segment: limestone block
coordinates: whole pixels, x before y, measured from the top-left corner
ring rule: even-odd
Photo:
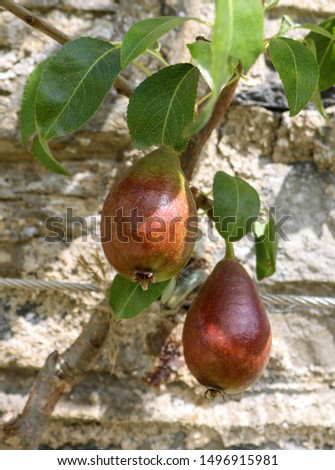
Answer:
[[[298,2],[295,0],[280,0],[279,7],[284,8],[286,7],[294,9],[298,9],[303,10],[309,13],[315,13],[317,14],[322,13],[331,15],[335,13],[335,6],[333,0],[303,0]]]
[[[335,169],[335,151],[333,146],[335,130],[334,108],[328,108],[327,110],[330,116],[329,122],[326,122],[317,111],[303,111],[296,116],[291,118],[287,112],[282,114],[282,119],[277,134],[277,139],[273,154],[274,161],[287,163],[299,161],[314,161],[320,169]]]
[[[253,448],[276,449],[334,448],[335,362],[333,311],[325,308],[268,307],[274,340],[270,362],[260,381],[244,394],[210,402],[204,400],[204,389],[191,377],[184,364],[180,345],[183,323],[193,292],[178,308],[171,310],[156,303],[136,318],[119,324],[112,344],[119,346],[114,370],[107,341],[100,358],[84,381],[60,401],[42,443],[42,448],[199,449]],[[103,258],[99,237],[99,217],[103,200],[111,186],[141,154],[132,148],[125,122],[127,99],[111,91],[102,107],[89,123],[73,135],[54,140],[51,145],[55,155],[73,175],[66,179],[42,168],[20,144],[17,120],[23,84],[36,63],[54,52],[60,46],[5,12],[0,12],[0,276],[91,283],[91,278],[81,259],[98,272],[97,256]],[[260,291],[281,294],[334,295],[335,211],[334,122],[333,109],[328,105],[331,120],[327,123],[311,108],[292,119],[288,115],[285,100],[275,74],[264,58],[260,58],[251,71],[249,81],[240,85],[236,99],[206,147],[193,183],[206,192],[210,192],[214,173],[221,170],[243,177],[259,191],[263,207],[276,206],[277,220],[286,215],[292,217],[282,226],[289,240],[280,240],[277,273],[272,278],[259,284]],[[53,350],[64,351],[74,340],[103,297],[100,293],[0,289],[0,410],[21,410],[38,369]],[[210,21],[213,14],[213,2],[176,0],[135,2],[25,0],[24,4],[55,24],[71,37],[84,34],[119,41],[137,19],[162,14],[198,15]],[[281,7],[271,13],[268,24],[271,31],[277,28],[281,14],[288,13],[297,21],[310,17],[320,18],[335,12],[332,0],[299,1],[281,0]],[[206,28],[190,22],[163,38],[163,51],[172,62],[190,59],[183,42],[193,40],[197,34],[207,35]],[[176,356],[165,382],[157,387],[151,387],[145,379],[157,366],[160,349],[171,332],[176,349]],[[207,260],[207,273],[224,254],[224,242],[219,238],[211,240],[207,221],[202,219],[203,236],[196,248],[197,257]],[[254,241],[246,239],[236,245],[236,256],[255,278]],[[48,242],[50,231],[46,222],[51,217],[58,217],[68,238]],[[134,67],[126,71],[133,84],[144,78]],[[109,283],[116,273],[103,260]]]

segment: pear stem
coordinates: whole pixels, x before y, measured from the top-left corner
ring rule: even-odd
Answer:
[[[232,243],[225,239],[226,248],[225,259],[230,259],[234,260],[235,258],[234,248],[233,243]]]

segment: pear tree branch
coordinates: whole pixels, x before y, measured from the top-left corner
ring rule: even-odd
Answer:
[[[13,450],[38,448],[43,434],[48,424],[55,407],[60,398],[65,394],[70,392],[74,386],[80,382],[95,362],[107,337],[110,325],[110,308],[104,303],[95,308],[88,322],[79,336],[69,348],[60,355],[56,350],[48,356],[44,365],[39,372],[32,387],[24,409],[19,415],[12,413],[5,414],[0,420],[0,449]]]
[[[237,77],[232,83],[223,88],[215,105],[211,116],[206,125],[196,134],[191,137],[187,147],[180,157],[181,165],[187,179],[191,181],[198,163],[203,148],[213,131],[219,124],[221,120],[231,103],[233,99],[238,83]]]
[[[9,11],[16,16],[32,27],[40,31],[53,39],[60,44],[64,44],[71,39],[64,34],[64,33],[30,11],[21,5],[13,1],[9,0],[0,0],[0,6]]]
[[[66,35],[61,31],[45,20],[21,5],[11,0],[0,0],[0,6],[25,22],[25,23],[43,33],[62,45],[71,40],[71,38]],[[130,97],[133,92],[133,88],[129,82],[125,78],[120,75],[119,74],[114,83],[114,87],[117,89],[118,93]]]

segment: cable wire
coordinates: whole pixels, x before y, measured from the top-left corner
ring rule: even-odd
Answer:
[[[83,291],[99,292],[100,288],[97,284],[77,282],[46,281],[42,280],[9,278],[0,278],[0,288],[20,288],[29,289],[62,291],[66,292]],[[331,297],[306,296],[294,295],[262,294],[261,296],[264,302],[269,305],[274,305],[292,307],[292,306],[307,307],[318,307],[335,308],[335,298]]]

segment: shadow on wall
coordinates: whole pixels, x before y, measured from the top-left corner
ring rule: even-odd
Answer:
[[[278,217],[285,215],[290,215],[291,219],[285,224],[285,231],[288,235],[297,233],[307,228],[313,231],[317,237],[322,238],[323,226],[325,223],[335,240],[335,220],[331,218],[330,212],[335,209],[335,175],[326,171],[316,171],[314,165],[310,163],[297,163],[291,166],[291,170],[284,181],[274,204],[276,207]]]

